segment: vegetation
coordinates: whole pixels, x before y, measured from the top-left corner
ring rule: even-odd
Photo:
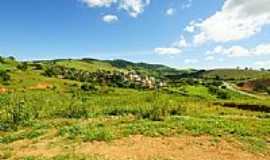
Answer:
[[[223,71],[212,78],[206,78],[198,76],[206,71],[195,71],[185,72],[159,65],[152,65],[141,63],[136,64],[122,60],[112,61],[101,61],[88,59],[78,60],[62,60],[31,62],[18,62],[14,59],[3,58],[4,65],[1,61],[0,85],[0,159],[19,159],[16,154],[16,150],[9,150],[21,141],[29,141],[36,143],[53,140],[57,140],[57,144],[67,143],[75,146],[86,143],[101,141],[107,142],[135,135],[141,135],[149,137],[166,137],[183,135],[200,136],[204,135],[224,139],[232,139],[243,144],[245,150],[252,152],[258,152],[269,156],[270,117],[269,113],[270,99],[267,94],[262,98],[252,97],[232,89],[226,84],[231,82],[227,76],[224,80]],[[23,157],[23,159],[105,159],[102,157],[93,155],[63,154],[54,157],[32,156]],[[154,87],[146,87],[145,83],[153,78]],[[267,71],[257,71],[253,76],[259,77]],[[127,78],[131,74],[139,78],[135,80]],[[96,69],[103,65],[102,70]],[[55,147],[53,142],[49,147]],[[268,91],[270,86],[265,86]],[[10,85],[4,85],[8,81]],[[97,68],[87,68],[91,66]],[[164,81],[164,85],[159,84]]]

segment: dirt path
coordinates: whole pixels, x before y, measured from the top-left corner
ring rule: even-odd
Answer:
[[[242,149],[243,147],[241,144],[233,142],[228,142],[224,140],[217,140],[207,136],[194,137],[192,136],[170,137],[157,138],[140,136],[133,136],[131,137],[125,138],[107,143],[108,142],[78,143],[74,144],[72,143],[60,142],[57,140],[49,140],[40,142],[22,141],[13,143],[10,147],[13,149],[13,154],[15,157],[36,156],[43,156],[50,157],[63,154],[89,155],[100,155],[106,159],[113,160],[183,160],[270,160],[270,156],[262,155],[251,153]]]
[[[238,89],[232,85],[226,82],[223,82],[223,83],[226,87],[226,88],[230,90],[241,94],[249,97],[260,99],[262,99],[262,100],[266,98],[257,95],[245,92]]]

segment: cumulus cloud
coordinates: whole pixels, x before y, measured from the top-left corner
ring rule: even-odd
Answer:
[[[240,46],[232,46],[228,48],[222,47],[224,46],[219,46],[215,47],[212,51],[208,51],[207,54],[207,55],[211,55],[220,54],[225,55],[229,57],[244,57],[255,56],[270,55],[270,44],[260,44],[253,48],[247,48]]]
[[[173,46],[179,48],[184,49],[182,48],[187,48],[189,45],[184,36],[182,35],[181,34],[180,38],[181,39],[173,43]]]
[[[111,14],[103,16],[103,18],[102,18],[104,22],[108,23],[112,23],[118,21],[119,20],[117,16],[115,15],[109,15]]]
[[[270,9],[269,0],[226,0],[221,10],[201,22],[194,23],[186,28],[187,31],[193,31],[193,27],[197,29],[198,33],[194,37],[194,44],[202,44],[208,41],[223,42],[234,41],[239,40],[250,37],[260,32],[264,26],[270,24]]]
[[[179,54],[183,51],[182,50],[178,48],[174,48],[172,47],[170,48],[156,48],[155,47],[154,52],[161,55],[174,55]]]
[[[126,10],[129,14],[130,16],[135,17],[136,17],[143,12],[145,7],[150,4],[151,1],[149,0],[119,0],[119,7],[122,9]]]
[[[171,44],[170,47],[155,48],[154,51],[154,52],[159,54],[162,55],[174,55],[182,53],[182,50],[188,47],[189,45],[186,40],[184,36],[182,35],[181,35],[179,40]]]
[[[166,10],[166,15],[171,16],[175,14],[175,9],[174,8],[170,8]]]
[[[136,17],[143,12],[145,7],[149,5],[151,1],[149,0],[79,0],[82,2],[86,4],[90,7],[109,7],[113,4],[116,4],[120,10],[121,9],[122,9],[128,12],[129,15],[133,17]]]

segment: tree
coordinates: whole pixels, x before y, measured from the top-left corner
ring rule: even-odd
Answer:
[[[19,64],[18,63],[17,68],[23,71],[26,71],[28,69],[28,65],[27,62],[23,62]]]
[[[7,58],[13,61],[17,60],[16,59],[15,57],[11,56],[10,56]]]
[[[5,82],[6,81],[10,81],[11,77],[10,76],[7,72],[8,71],[0,71],[0,79]]]
[[[215,80],[219,80],[217,81],[221,80],[221,77],[218,75],[216,75],[215,78]]]
[[[5,59],[1,56],[0,57],[0,63],[5,63]]]

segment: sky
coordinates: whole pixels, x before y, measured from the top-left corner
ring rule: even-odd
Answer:
[[[86,57],[102,59],[123,59],[138,62],[157,63],[179,68],[232,68],[237,67],[270,68],[270,0],[264,0],[151,0],[0,0],[0,56],[14,56],[20,60],[48,59],[61,58],[81,58]]]

